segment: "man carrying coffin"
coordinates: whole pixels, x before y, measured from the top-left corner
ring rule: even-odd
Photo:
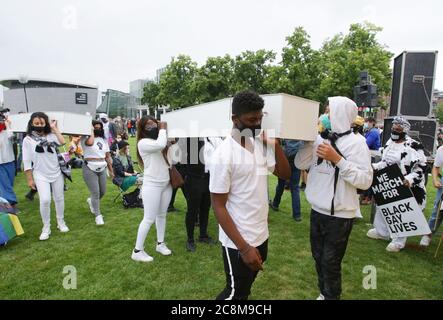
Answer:
[[[410,123],[402,117],[399,116],[394,118],[391,131],[391,137],[387,142],[385,146],[382,150],[382,161],[373,164],[374,170],[380,170],[394,164],[398,165],[405,179],[403,182],[405,186],[410,187],[413,194],[419,206],[424,210],[426,205],[426,194],[425,179],[426,159],[422,145],[408,136],[407,134],[410,129]],[[377,211],[374,221],[374,228],[367,232],[368,238],[389,240],[389,232],[388,227],[381,214]],[[385,249],[390,252],[398,252],[405,247],[407,237],[395,237]]]

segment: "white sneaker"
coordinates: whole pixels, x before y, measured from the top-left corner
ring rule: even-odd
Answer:
[[[87,198],[86,202],[88,203],[90,210],[91,214],[94,214],[94,207],[93,209],[91,198]]]
[[[156,246],[156,251],[162,254],[163,255],[168,256],[166,255],[171,255],[172,252],[171,251],[166,245],[164,242]]]
[[[96,220],[96,225],[100,226],[104,225],[103,215],[102,217],[102,215],[98,215],[97,217],[96,215],[95,222]]]
[[[432,238],[428,235],[424,235],[421,239],[420,244],[420,246],[427,247],[430,245],[431,241]]]
[[[371,229],[367,232],[367,237],[371,238],[372,239],[378,239],[385,240],[389,240],[389,238],[388,237],[384,237],[378,234],[375,228]]]
[[[64,233],[69,232],[69,229],[65,223],[64,220],[60,220],[62,221],[59,221],[57,227],[60,232]]]
[[[50,227],[43,227],[42,233],[41,234],[39,238],[39,240],[43,241],[48,240],[51,233]]]
[[[149,256],[145,251],[140,251],[136,253],[133,251],[131,256],[132,260],[136,261],[145,262],[149,262],[153,261],[153,257]]]
[[[391,244],[390,242],[386,248],[386,251],[391,252],[398,252],[405,247],[403,247],[403,246],[397,243],[391,242]]]
[[[324,296],[320,293],[320,294],[317,298],[316,300],[325,300]]]

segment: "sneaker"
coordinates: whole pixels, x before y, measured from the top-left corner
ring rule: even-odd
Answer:
[[[421,239],[420,244],[420,246],[427,247],[430,245],[431,241],[432,238],[428,235],[424,235]]]
[[[269,207],[273,209],[275,211],[279,211],[279,208],[273,205],[273,203],[270,199],[269,203]]]
[[[196,246],[194,242],[195,241],[187,241],[186,244],[186,250],[190,252],[195,252],[196,250]]]
[[[317,297],[316,301],[317,300],[325,300],[324,296],[321,294]]]
[[[30,190],[25,196],[29,201],[33,201],[34,199],[34,198],[36,191],[34,190]]]
[[[39,240],[43,241],[48,240],[51,233],[50,227],[43,227],[42,233],[41,234],[39,238]]]
[[[211,244],[216,244],[216,240],[215,242],[211,237],[207,236],[203,236],[205,237],[199,237],[198,241],[202,243]]]
[[[131,258],[133,259],[131,260],[142,262],[149,262],[153,261],[153,257],[150,256],[144,251],[143,250],[138,252],[137,253],[133,250]]]
[[[304,191],[306,187],[306,183],[302,182],[304,183],[301,183],[300,188],[301,191]]]
[[[69,232],[69,229],[65,223],[64,220],[60,220],[62,221],[59,221],[57,227],[60,232],[64,233]]]
[[[367,232],[367,237],[371,238],[372,239],[378,239],[385,240],[389,240],[389,238],[388,237],[384,237],[378,234],[375,228],[371,229]]]
[[[401,245],[397,243],[392,242],[386,247],[386,251],[391,252],[399,252],[402,248],[403,250],[403,246],[401,246]]]
[[[94,207],[93,209],[91,198],[87,198],[86,202],[88,203],[90,210],[91,214],[94,214]]]
[[[104,225],[104,223],[103,216],[101,215],[97,215],[95,219],[96,225],[100,226]]]
[[[293,219],[297,222],[301,222],[302,220],[302,218],[300,217],[293,217]]]
[[[159,244],[156,247],[156,251],[160,253],[165,256],[170,255],[171,255],[172,252],[171,251],[169,248],[168,249],[166,245],[164,242]]]

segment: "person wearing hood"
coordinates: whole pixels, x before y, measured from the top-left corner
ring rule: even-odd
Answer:
[[[320,291],[319,300],[327,300],[340,299],[341,291],[341,262],[344,256],[354,220],[359,209],[359,198],[356,189],[368,189],[372,183],[373,173],[369,150],[364,140],[352,132],[351,126],[357,116],[357,107],[355,102],[345,97],[333,97],[328,100],[329,113],[320,117],[320,133],[315,142],[307,143],[299,150],[295,159],[295,166],[301,170],[309,170],[308,179],[305,192],[307,200],[311,205],[311,220],[310,231],[311,251],[315,261],[318,278],[318,284]]]
[[[397,164],[399,167],[405,179],[404,184],[410,188],[419,206],[424,210],[426,205],[426,195],[425,172],[427,166],[423,146],[419,143],[407,135],[410,128],[410,124],[404,117],[396,116],[392,122],[391,137],[387,142],[382,151],[382,158],[380,162],[373,164],[374,170],[380,170],[385,168],[390,165]],[[374,239],[381,239],[388,240],[390,237],[387,224],[381,215],[377,210],[374,221],[374,228],[367,232],[368,237]],[[390,252],[398,252],[405,247],[407,237],[398,237],[393,239],[385,249]]]

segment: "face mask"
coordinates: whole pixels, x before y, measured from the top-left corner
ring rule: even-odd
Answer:
[[[363,127],[365,131],[366,130],[369,128],[369,124],[367,123],[365,123]]]
[[[159,131],[158,127],[150,127],[145,130],[147,134],[147,136],[148,138],[156,140],[158,137]]]
[[[330,119],[328,114],[324,114],[320,116],[319,121],[320,121],[319,128],[319,132],[322,132],[327,129],[327,130],[331,131],[332,129]]]
[[[399,141],[405,139],[406,134],[405,132],[401,132],[391,131],[391,140],[394,141]]]
[[[1,132],[6,129],[6,127],[5,123],[1,123],[0,126],[0,132]]]
[[[107,119],[103,118],[101,119],[103,123],[107,123],[109,121]]]
[[[262,127],[261,128],[261,124],[253,126],[248,126],[244,124],[241,120],[238,121],[242,124],[239,126],[237,126],[237,129],[243,134],[247,133],[249,134],[247,135],[252,134],[252,136],[256,137],[260,135]],[[245,131],[248,130],[249,130],[249,132]]]
[[[43,133],[45,128],[44,126],[31,126],[31,130],[36,132],[39,133]]]
[[[98,137],[102,137],[104,135],[104,131],[101,129],[94,129],[94,136]]]

